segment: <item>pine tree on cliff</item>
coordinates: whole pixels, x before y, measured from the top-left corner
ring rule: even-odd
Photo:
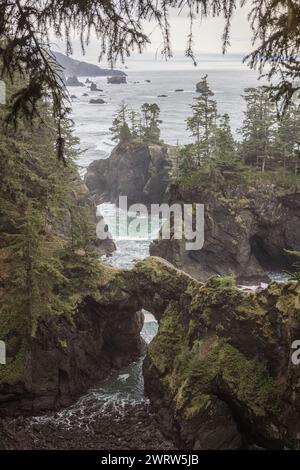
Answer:
[[[142,133],[142,137],[145,142],[152,143],[160,143],[160,128],[159,126],[162,122],[159,117],[160,115],[160,110],[159,106],[155,103],[151,104],[147,103],[144,103],[141,108],[142,118],[143,124]]]
[[[129,110],[128,107],[129,106],[122,102],[113,120],[112,126],[110,129],[112,136],[113,140],[122,143],[126,143],[132,139],[132,134],[127,122]]]
[[[285,169],[292,171],[296,174],[298,173],[299,159],[298,151],[300,139],[300,113],[299,106],[293,103],[286,109],[285,114],[279,119],[278,126],[275,137],[275,148],[277,164]]]
[[[235,141],[232,134],[230,123],[230,116],[226,113],[219,117],[217,125],[214,131],[214,138],[215,142],[214,155],[217,158],[224,158],[224,160],[228,160],[235,154],[236,150],[236,146]]]
[[[237,144],[232,134],[230,123],[230,119],[228,114],[223,114],[225,115],[219,117],[217,125],[214,131],[214,138],[215,144],[212,155],[213,165],[222,173],[226,172],[231,174],[236,172],[239,173],[245,169],[240,156],[237,150]]]
[[[192,116],[187,119],[187,127],[191,134],[196,139],[195,146],[196,152],[199,164],[201,164],[211,156],[215,143],[214,138],[214,134],[216,126],[217,112],[217,107],[216,102],[213,98],[214,94],[209,87],[206,74],[201,80],[199,86],[201,88],[201,92],[197,98],[195,98],[196,103],[190,106],[193,112]]]
[[[137,139],[141,137],[142,133],[142,119],[140,113],[135,111],[136,110],[131,109],[129,112],[130,130],[133,139]]]
[[[263,173],[268,166],[270,167],[274,158],[274,146],[277,121],[276,107],[270,96],[269,90],[265,87],[259,87],[255,88],[246,88],[244,98],[246,102],[246,110],[244,114],[244,118],[242,127],[239,131],[243,138],[242,147],[242,153],[245,163],[250,165],[259,167]]]

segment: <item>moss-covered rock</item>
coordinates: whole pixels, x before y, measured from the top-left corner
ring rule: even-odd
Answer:
[[[177,301],[170,303],[162,316],[158,334],[150,345],[144,368],[146,391],[161,419],[162,426],[169,435],[176,434],[179,445],[190,448],[238,448],[247,441],[272,448],[285,446],[300,449],[299,434],[300,430],[299,419],[300,415],[299,372],[291,362],[293,332],[300,296],[300,284],[293,281],[283,283],[273,282],[266,289],[251,292],[238,289],[233,278],[212,277],[206,284],[188,283],[187,288]],[[212,433],[213,425],[216,432]]]
[[[162,428],[168,436],[174,438],[180,447],[192,449],[215,448],[229,449],[242,447],[248,442],[272,448],[300,448],[300,371],[291,361],[293,341],[299,332],[298,316],[300,296],[300,283],[295,281],[271,283],[267,288],[251,292],[238,289],[232,277],[212,277],[204,285],[162,259],[149,257],[130,270],[99,266],[96,292],[80,299],[72,315],[39,320],[34,337],[31,330],[7,318],[0,322],[2,332],[6,331],[9,346],[7,370],[1,369],[0,382],[0,410],[31,413],[68,404],[95,382],[104,377],[114,367],[122,366],[142,353],[142,344],[139,333],[143,323],[141,309],[145,308],[154,314],[159,322],[159,333],[150,344],[144,365],[145,389],[158,416]]]

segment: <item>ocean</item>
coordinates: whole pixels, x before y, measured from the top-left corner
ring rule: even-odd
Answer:
[[[106,77],[100,77],[92,79],[103,92],[91,92],[87,87],[69,87],[69,93],[76,96],[72,102],[72,115],[75,125],[75,133],[80,139],[80,148],[83,152],[78,161],[83,170],[95,159],[107,158],[115,144],[112,140],[109,130],[114,116],[120,103],[124,102],[137,111],[144,102],[156,103],[160,106],[162,123],[161,128],[161,137],[167,143],[172,145],[189,143],[191,139],[187,130],[185,120],[191,113],[190,107],[197,94],[195,90],[196,84],[207,73],[211,89],[215,94],[220,114],[229,113],[234,134],[238,138],[237,129],[241,126],[245,105],[242,96],[244,89],[248,87],[257,86],[257,73],[252,71],[243,64],[241,56],[227,56],[211,55],[203,58],[195,68],[189,59],[164,61],[151,59],[145,60],[130,60],[123,70],[127,73],[127,84],[112,85],[107,83]],[[89,99],[99,97],[104,98],[105,104],[90,104]],[[81,77],[80,81],[85,82],[86,77]],[[176,93],[177,88],[184,90]],[[82,96],[86,92],[90,96]],[[159,95],[168,95],[160,98]]]

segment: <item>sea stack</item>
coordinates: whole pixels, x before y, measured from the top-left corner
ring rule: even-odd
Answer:
[[[107,77],[107,83],[110,84],[120,84],[127,83],[126,76],[122,75],[114,75],[116,76]]]

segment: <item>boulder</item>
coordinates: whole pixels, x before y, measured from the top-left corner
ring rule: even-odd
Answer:
[[[112,370],[126,365],[140,357],[144,349],[144,343],[140,336],[140,331],[143,325],[143,315],[138,309],[136,301],[126,302],[119,298],[119,303],[114,294],[114,286],[117,282],[118,271],[99,266],[99,294],[79,299],[71,316],[63,314],[57,317],[40,318],[35,325],[35,334],[31,335],[32,326],[31,319],[27,318],[27,331],[22,334],[13,326],[19,319],[9,318],[10,327],[6,324],[7,333],[3,338],[7,345],[7,365],[0,370],[0,416],[24,414],[35,414],[68,406],[90,387],[107,376]],[[111,281],[109,289],[105,286]]]
[[[80,87],[84,86],[84,84],[78,80],[79,79],[75,76],[70,76],[72,77],[68,77],[66,81],[66,86],[71,87]]]
[[[265,289],[254,292],[242,291],[237,288],[234,279],[229,277],[213,277],[204,285],[193,280],[188,281],[186,289],[176,283],[178,273],[174,273],[174,299],[163,306],[160,314],[158,335],[150,343],[144,366],[145,391],[151,402],[153,411],[157,414],[161,428],[166,436],[173,439],[179,448],[198,450],[235,449],[255,445],[265,448],[300,448],[300,419],[299,366],[294,365],[291,359],[294,336],[293,326],[300,312],[300,283],[293,281],[283,283],[273,282]],[[162,294],[160,289],[155,288],[156,304]],[[146,280],[150,289],[151,278]]]
[[[93,82],[91,82],[90,89],[92,91],[99,92],[103,92],[103,90],[98,88],[97,86],[98,85]]]
[[[107,83],[110,84],[125,84],[127,83],[126,76],[124,75],[115,75],[107,78]]]
[[[95,98],[97,99],[90,99],[89,102],[91,104],[105,104],[105,101],[104,100],[100,98]]]

